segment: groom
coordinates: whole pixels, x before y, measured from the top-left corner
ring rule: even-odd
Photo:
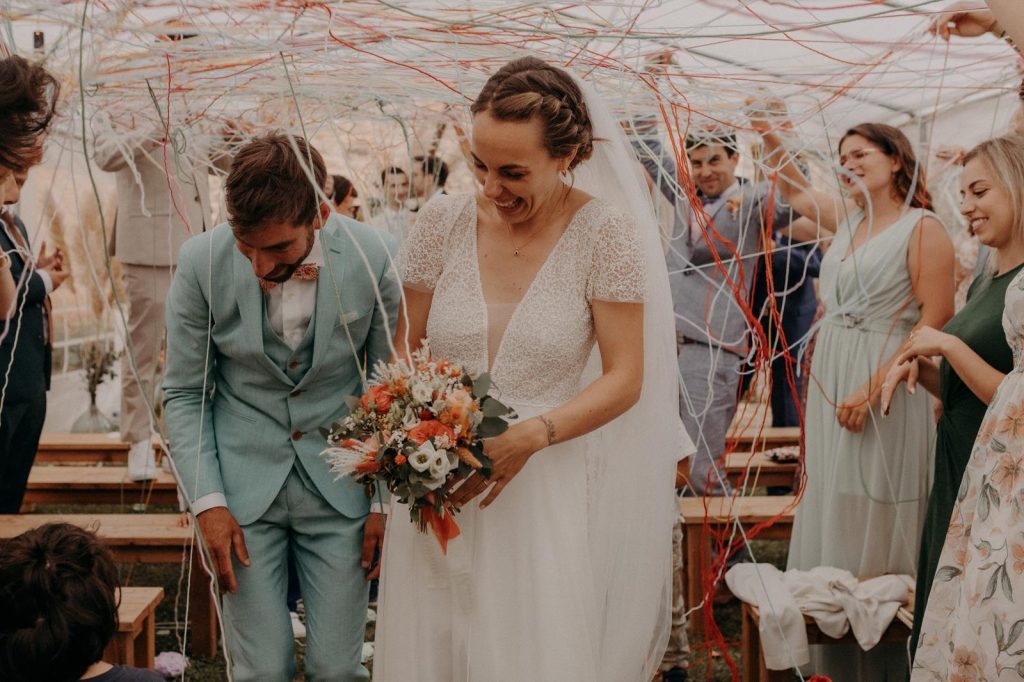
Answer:
[[[378,231],[333,213],[311,185],[324,186],[326,171],[321,155],[302,138],[270,133],[239,149],[225,184],[229,221],[184,243],[166,306],[168,334],[165,409],[173,459],[223,590],[224,627],[235,681],[291,680],[295,669],[292,632],[285,600],[289,551],[294,555],[307,617],[306,680],[341,682],[370,679],[360,660],[367,606],[368,582],[380,569],[370,563],[384,536],[384,516],[373,512],[363,488],[348,480],[335,481],[320,453],[327,445],[318,430],[345,414],[344,397],[363,393],[363,373],[388,354],[401,291],[389,256],[390,238]]]

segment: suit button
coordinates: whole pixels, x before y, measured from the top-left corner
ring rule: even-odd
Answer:
[[[302,440],[300,439],[304,436],[302,432],[298,430],[295,430],[291,435],[292,440],[295,441]]]
[[[288,367],[291,369],[296,369],[299,365],[298,361],[294,359],[293,359],[288,363]]]
[[[304,393],[306,391],[299,389],[293,391],[289,394],[290,396],[291,397],[297,397]]]

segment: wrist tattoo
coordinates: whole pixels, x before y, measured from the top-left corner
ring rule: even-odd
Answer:
[[[539,415],[538,418],[544,425],[546,429],[548,446],[555,444],[557,441],[557,435],[554,423],[550,418],[545,415]]]

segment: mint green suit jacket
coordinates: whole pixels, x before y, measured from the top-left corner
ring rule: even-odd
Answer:
[[[351,519],[367,514],[371,503],[363,488],[349,479],[335,480],[321,454],[327,443],[318,430],[346,414],[345,397],[364,392],[361,365],[369,375],[376,360],[388,358],[401,292],[392,258],[393,242],[387,234],[333,213],[321,233],[324,261],[317,287],[312,365],[296,383],[264,352],[263,329],[264,299],[250,261],[238,251],[228,223],[189,239],[182,247],[166,307],[167,335],[167,366],[164,381],[164,408],[172,455],[189,502],[211,493],[224,493],[230,511],[242,526],[254,522],[269,508],[297,460],[330,506]]]

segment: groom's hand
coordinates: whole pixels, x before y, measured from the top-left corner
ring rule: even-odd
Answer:
[[[215,507],[200,513],[196,518],[211,557],[221,590],[231,593],[237,593],[237,584],[234,573],[231,555],[233,549],[239,562],[247,567],[251,564],[247,550],[242,529],[226,507]]]
[[[370,581],[380,578],[384,538],[385,532],[386,514],[370,513],[367,518],[364,525],[364,535],[361,553],[361,565],[367,572],[366,579]],[[375,551],[377,559],[374,563]]]

